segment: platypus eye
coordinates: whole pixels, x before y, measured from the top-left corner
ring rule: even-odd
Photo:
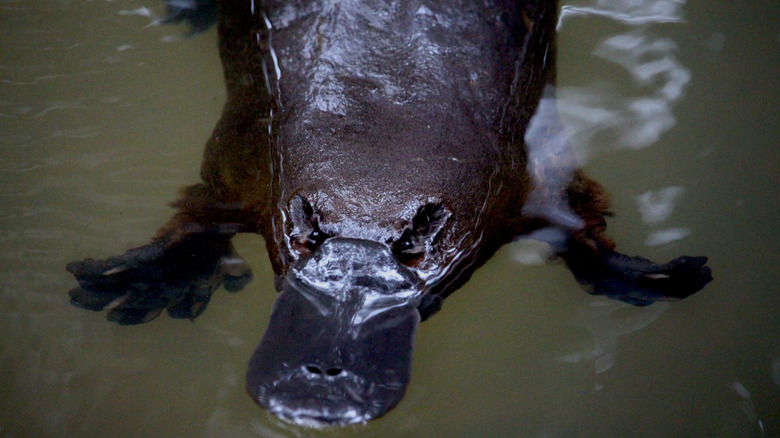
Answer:
[[[313,229],[309,234],[306,239],[306,246],[309,251],[313,251],[317,249],[328,237],[331,237],[327,234],[318,229]]]
[[[327,239],[332,236],[320,229],[321,213],[311,205],[307,199],[301,195],[297,195],[290,201],[290,216],[292,220],[288,231],[293,248],[300,252],[313,252]]]
[[[411,250],[415,247],[415,243],[413,242],[413,238],[411,229],[406,229],[398,240],[394,241],[392,245],[393,252],[397,254],[407,252]]]
[[[399,237],[395,240],[391,244],[394,255],[403,263],[409,263],[421,256],[433,245],[435,239],[445,224],[451,213],[442,205],[437,203],[428,203],[418,209],[415,215]]]

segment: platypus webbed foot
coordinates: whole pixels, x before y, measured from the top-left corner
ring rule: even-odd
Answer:
[[[80,285],[70,291],[71,303],[79,307],[96,311],[106,310],[108,319],[123,325],[143,323],[155,318],[165,308],[171,317],[193,319],[202,313],[209,301],[212,293],[221,286],[232,292],[242,289],[251,280],[251,269],[235,252],[228,236],[198,234],[189,236],[171,245],[159,240],[141,247],[129,250],[123,255],[103,260],[88,259],[68,264],[66,269],[76,277]]]
[[[594,292],[628,302],[635,305],[646,305],[656,301],[675,301],[686,297],[700,290],[712,280],[711,269],[706,265],[707,257],[702,256],[696,257],[682,256],[663,264],[657,264],[641,257],[631,257],[618,253],[613,253],[607,260],[607,274],[598,285],[594,285]]]
[[[639,306],[647,305],[657,301],[675,301],[689,296],[700,290],[712,280],[711,269],[706,265],[708,258],[703,256],[694,257],[682,256],[666,263],[659,264],[641,257],[629,256],[610,250],[594,251],[590,248],[579,247],[575,246],[561,255],[578,281],[587,286],[591,293],[605,296]]]

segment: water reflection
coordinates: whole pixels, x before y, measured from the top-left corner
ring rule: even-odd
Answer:
[[[570,324],[574,326],[586,328],[593,338],[593,345],[584,347],[580,350],[561,357],[561,361],[570,363],[593,362],[596,373],[602,373],[610,369],[614,363],[619,338],[646,327],[655,321],[669,307],[669,303],[656,303],[650,306],[635,308],[627,304],[612,300],[599,299],[579,309],[578,315],[571,319]],[[629,311],[627,316],[615,317],[615,315],[622,315],[624,311]]]
[[[685,190],[680,186],[670,186],[656,191],[649,190],[636,197],[642,219],[646,224],[654,225],[664,221],[670,217],[677,201]]]
[[[651,24],[683,22],[682,11],[683,1],[599,1],[587,6],[564,5],[558,24],[559,29],[565,28],[566,23],[577,17],[600,16],[630,28],[626,32],[606,38],[594,49],[593,54],[598,57],[621,67],[630,74],[637,88],[643,91],[639,96],[618,95],[612,87],[604,85],[573,86],[561,87],[558,91],[558,107],[582,158],[588,155],[592,140],[596,135],[605,133],[615,138],[610,146],[624,148],[639,149],[649,147],[677,123],[672,111],[675,104],[682,96],[691,78],[691,72],[676,59],[677,44],[671,39],[654,35],[650,29]]]
[[[763,421],[758,416],[757,411],[750,392],[742,383],[734,381],[731,386],[734,391],[741,397],[737,404],[740,410],[745,416],[750,424],[756,427],[759,434],[763,436],[765,432]]]
[[[672,215],[673,210],[684,190],[681,186],[671,186],[655,191],[649,190],[635,197],[643,221],[647,224],[653,226],[658,226]],[[648,246],[657,246],[679,240],[689,235],[692,231],[688,228],[680,227],[668,227],[670,228],[652,230],[644,242]]]
[[[642,0],[598,0],[588,3],[575,4],[571,3],[562,7],[559,23],[559,31],[564,21],[574,17],[599,16],[607,17],[613,20],[632,25],[651,23],[678,23],[683,22],[682,13],[685,0],[656,0],[652,1]]]

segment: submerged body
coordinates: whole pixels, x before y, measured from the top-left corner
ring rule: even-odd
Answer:
[[[413,341],[418,322],[436,312],[447,295],[456,289],[504,243],[542,229],[554,229],[562,239],[560,254],[579,281],[595,292],[641,305],[661,299],[680,299],[702,288],[711,278],[703,257],[683,257],[662,265],[617,253],[604,231],[607,205],[602,189],[576,169],[563,139],[553,100],[555,1],[359,1],[261,2],[221,1],[219,15],[220,46],[229,96],[224,113],[205,149],[201,183],[188,188],[175,206],[180,210],[150,244],[104,261],[87,260],[68,265],[81,284],[70,293],[74,304],[94,310],[109,310],[109,318],[125,325],[148,321],[165,309],[174,317],[196,318],[220,284],[231,290],[241,289],[250,272],[233,251],[229,240],[236,232],[256,232],[264,236],[280,290],[268,329],[250,362],[246,385],[253,399],[278,416],[302,424],[346,424],[366,421],[386,413],[402,398],[409,376]]]

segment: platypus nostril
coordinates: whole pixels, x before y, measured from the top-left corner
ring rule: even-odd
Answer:
[[[310,374],[315,375],[322,375],[324,374],[332,377],[340,375],[343,371],[343,369],[336,367],[332,367],[325,370],[315,365],[307,365],[303,368]]]
[[[326,370],[326,374],[329,376],[336,376],[342,373],[342,369],[338,368],[330,368]]]

